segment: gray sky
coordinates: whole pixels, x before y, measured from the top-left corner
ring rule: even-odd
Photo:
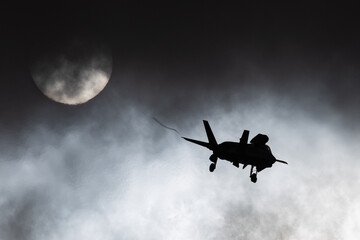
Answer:
[[[141,6],[77,6],[69,9],[67,3],[47,7],[41,16],[29,18],[26,10],[17,9],[14,22],[6,24],[0,70],[0,106],[3,110],[0,123],[0,239],[257,239],[354,239],[359,228],[360,206],[359,180],[359,123],[358,39],[353,11],[330,2],[326,7],[249,5],[239,9],[228,7],[203,6],[185,9],[170,6],[160,9]],[[109,83],[99,95],[83,105],[69,106],[53,102],[44,96],[32,81],[28,65],[41,53],[57,51],[62,41],[79,35],[107,43],[112,50],[113,66]],[[274,157],[287,161],[289,165],[276,164],[260,173],[256,184],[249,182],[249,169],[241,170],[222,160],[213,174],[208,171],[210,151],[184,141],[174,133],[159,126],[151,117],[156,117],[168,125],[175,128],[184,136],[201,140],[207,139],[201,120],[208,119],[218,142],[238,141],[244,129],[250,130],[250,138],[259,133],[268,134]]]

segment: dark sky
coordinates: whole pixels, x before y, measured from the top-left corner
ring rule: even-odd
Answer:
[[[294,101],[301,101],[307,93],[315,88],[321,88],[313,93],[333,107],[346,114],[356,115],[352,105],[357,102],[357,85],[358,68],[359,37],[356,10],[350,6],[344,6],[332,1],[320,4],[277,4],[254,1],[245,5],[236,6],[215,4],[172,5],[127,3],[115,5],[108,3],[75,3],[64,1],[10,6],[2,8],[2,33],[1,82],[2,108],[9,109],[6,105],[10,103],[18,111],[11,111],[4,116],[2,120],[12,123],[18,119],[26,120],[33,109],[45,104],[44,99],[29,78],[29,62],[39,52],[50,51],[57,48],[68,39],[79,37],[105,42],[111,47],[114,59],[113,76],[110,87],[125,98],[157,105],[153,92],[162,92],[158,96],[161,100],[174,101],[187,109],[192,106],[192,98],[201,96],[226,97],[232,91],[263,87],[282,95],[302,95]],[[119,76],[132,74],[137,79],[128,81]],[[184,100],[184,94],[189,96]]]
[[[0,100],[1,115],[0,162],[0,239],[15,239],[85,239],[162,239],[352,239],[358,226],[360,194],[353,188],[360,180],[356,173],[359,166],[359,92],[360,28],[356,8],[330,0],[315,4],[297,3],[286,4],[252,1],[236,6],[214,3],[166,5],[135,2],[113,4],[105,2],[83,3],[47,1],[42,3],[16,3],[1,7]],[[105,44],[112,50],[113,66],[110,81],[100,94],[85,104],[70,106],[54,102],[43,95],[33,82],[28,66],[40,54],[59,50],[64,42],[78,38]],[[289,166],[278,166],[262,172],[257,185],[250,185],[247,169],[241,171],[225,163],[211,175],[207,172],[210,153],[184,142],[152,121],[154,116],[175,127],[184,135],[200,139],[205,137],[201,120],[208,119],[219,141],[237,140],[246,127],[252,136],[260,132],[269,135],[274,155],[289,162]]]

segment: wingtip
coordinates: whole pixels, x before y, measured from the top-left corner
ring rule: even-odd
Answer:
[[[281,163],[286,164],[288,165],[289,164],[285,161],[276,159],[276,161]]]

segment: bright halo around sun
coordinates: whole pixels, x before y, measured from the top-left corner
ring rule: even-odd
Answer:
[[[105,87],[110,79],[112,68],[112,59],[110,50],[106,47],[97,43],[76,39],[78,40],[68,41],[63,44],[55,44],[42,50],[30,65],[31,74],[36,84],[43,94],[54,101],[65,104],[74,105],[85,103],[100,93]]]

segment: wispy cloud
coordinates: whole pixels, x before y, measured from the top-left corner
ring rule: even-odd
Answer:
[[[360,196],[356,190],[360,179],[357,175],[358,164],[356,158],[360,153],[356,145],[357,139],[348,137],[337,124],[321,122],[306,115],[300,108],[292,114],[290,122],[281,115],[281,111],[293,111],[288,106],[278,107],[275,100],[257,105],[259,111],[254,111],[245,104],[226,112],[222,109],[214,109],[208,118],[218,141],[230,140],[237,141],[244,127],[251,130],[251,136],[259,132],[269,134],[271,147],[276,156],[289,162],[288,166],[277,164],[259,174],[258,184],[251,183],[248,177],[248,169],[240,170],[225,162],[220,162],[217,170],[213,173],[208,172],[208,151],[184,141],[159,126],[152,120],[150,112],[145,112],[134,106],[119,110],[115,117],[105,125],[98,119],[83,120],[62,133],[38,126],[27,132],[29,141],[15,148],[22,152],[21,157],[2,159],[0,209],[2,217],[0,224],[1,235],[6,239],[144,239],[214,239],[288,239],[319,238],[334,239],[354,236],[359,209],[358,204]],[[201,121],[191,127],[183,129],[186,134],[199,139],[206,138]]]

